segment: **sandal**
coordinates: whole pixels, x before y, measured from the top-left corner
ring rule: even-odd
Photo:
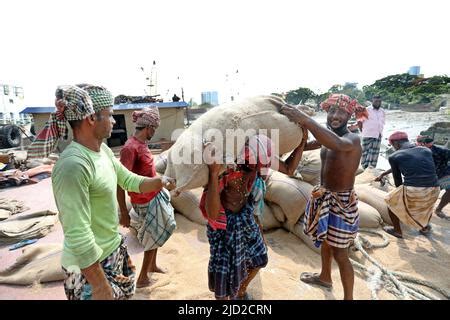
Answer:
[[[401,239],[403,238],[402,234],[397,233],[394,229],[393,227],[384,227],[383,230],[393,236]]]
[[[327,288],[332,288],[332,283],[328,283],[321,280],[320,279],[320,275],[317,273],[307,272],[301,273],[300,280],[308,284],[311,284],[321,286]]]

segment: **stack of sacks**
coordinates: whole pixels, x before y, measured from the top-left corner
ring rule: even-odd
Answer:
[[[306,182],[310,183],[312,185],[319,185],[320,183],[321,162],[320,155],[320,148],[315,150],[307,151],[304,152],[301,160],[295,172],[294,176],[301,179]]]
[[[0,283],[4,284],[23,285],[31,285],[37,282],[40,283],[56,281],[60,281],[64,279],[64,274],[61,266],[62,244],[58,244],[37,244],[27,248],[23,249],[23,253],[16,261],[13,265],[4,270],[0,271]]]
[[[304,213],[306,205],[311,193],[313,186],[305,182],[288,176],[280,172],[271,170],[266,183],[267,188],[265,198],[269,205],[274,204],[278,205],[284,216],[284,218],[275,206],[275,216],[282,224],[286,220],[290,225],[294,225]]]
[[[20,214],[0,222],[0,244],[7,244],[19,242],[26,239],[40,238],[48,234],[53,226],[57,223],[58,219],[57,213],[54,212],[48,211],[42,211],[29,214]]]
[[[388,207],[385,201],[387,194],[388,193],[378,189],[367,184],[359,184],[355,185],[355,189],[358,196],[360,202],[364,202],[376,209],[381,216],[383,222],[392,225],[392,222],[389,216],[388,211]]]
[[[199,206],[203,190],[203,188],[198,188],[194,189],[181,192],[178,196],[171,196],[171,203],[175,210],[180,213],[193,222],[197,223],[201,225],[207,225],[207,220],[203,216]]]
[[[162,175],[163,175],[166,169],[167,165],[167,157],[170,149],[168,150],[166,150],[159,154],[154,157],[156,172]]]
[[[355,181],[355,185],[364,184],[368,184],[373,187],[383,191],[388,192],[394,189],[395,189],[393,180],[391,175],[389,175],[389,178],[385,176],[383,183],[375,181],[374,181],[382,172],[382,170],[370,167],[364,170],[360,175],[356,176]]]
[[[253,131],[253,134],[266,134],[275,143],[274,150],[278,150],[278,154],[283,154],[294,149],[302,142],[302,129],[296,124],[292,122],[285,116],[279,113],[279,110],[284,103],[283,99],[273,96],[260,96],[232,103],[221,105],[210,110],[197,119],[194,123],[179,136],[174,145],[170,148],[165,175],[176,179],[178,192],[205,186],[208,180],[208,167],[202,160],[204,141],[211,141],[216,148],[218,155],[221,155],[226,162],[234,161],[245,144],[245,132]],[[225,134],[227,130],[242,130],[236,137],[233,131],[233,139]],[[277,137],[272,137],[272,129],[276,129]],[[233,148],[226,148],[227,144],[235,146]],[[220,137],[214,135],[212,129],[216,134],[221,133]],[[186,160],[181,163],[180,159]]]

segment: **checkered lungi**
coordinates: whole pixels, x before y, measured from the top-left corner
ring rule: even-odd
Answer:
[[[248,275],[248,271],[252,269],[265,267],[268,262],[267,249],[262,236],[261,231],[253,216],[254,208],[250,200],[239,213],[233,213],[230,211],[226,210],[227,225],[226,230],[218,229],[214,230],[209,224],[207,228],[207,234],[210,245],[210,258],[208,268],[208,275],[209,289],[213,292],[217,298],[230,297],[236,296],[241,285]]]
[[[135,291],[135,268],[128,254],[126,244],[125,246],[123,237],[121,243],[117,249],[102,261],[101,260],[100,264],[111,287],[113,292],[113,296],[115,300],[122,300],[131,298]],[[81,272],[71,272],[62,267],[65,276],[64,285],[65,294],[69,300],[88,300],[92,299],[92,288],[85,277]]]
[[[364,169],[365,169],[370,166],[374,167],[375,168],[377,164],[378,158],[380,152],[381,138],[376,138],[364,137],[362,140],[362,146],[363,152],[362,150],[361,164]]]

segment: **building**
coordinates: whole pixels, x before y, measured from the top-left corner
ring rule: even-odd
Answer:
[[[209,103],[210,104],[214,106],[215,106],[219,105],[218,100],[218,92],[216,91],[209,91],[205,92],[202,92],[201,95],[201,104]]]
[[[419,76],[420,74],[420,66],[411,66],[408,71],[409,76],[410,75]]]
[[[11,123],[15,124],[24,123],[28,123],[31,121],[29,116],[25,114],[20,113],[24,106],[24,92],[22,87],[5,84],[0,84],[0,123]]]
[[[189,105],[185,102],[161,102],[157,103],[116,104],[113,106],[114,114],[113,116],[116,122],[113,128],[112,137],[106,140],[107,144],[111,147],[123,145],[128,138],[133,135],[135,126],[132,120],[132,115],[133,111],[141,109],[145,107],[158,107],[161,120],[160,126],[153,137],[151,142],[156,144],[161,141],[166,142],[171,142],[173,130],[185,128],[185,110]],[[21,114],[32,114],[36,133],[43,129],[51,113],[55,112],[55,107],[28,107],[21,111]],[[69,143],[72,137],[72,134],[69,125]]]

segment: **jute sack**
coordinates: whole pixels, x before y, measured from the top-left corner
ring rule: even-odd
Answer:
[[[320,156],[320,149],[309,151],[305,151],[299,164],[296,170],[294,175],[300,178],[304,181],[309,183],[313,185],[317,185],[320,184],[321,161]]]
[[[187,129],[178,137],[174,145],[170,148],[165,175],[177,179],[177,191],[193,189],[208,184],[208,170],[207,165],[203,163],[203,141],[210,141],[216,147],[218,156],[223,158],[226,162],[230,163],[235,160],[245,143],[245,132],[250,133],[249,129],[255,133],[265,134],[272,139],[275,145],[274,152],[278,150],[278,155],[294,150],[302,141],[302,129],[279,112],[280,107],[284,104],[283,100],[274,96],[260,96],[231,103],[224,104],[214,108],[203,114]],[[272,129],[276,129],[275,136],[272,136]],[[232,134],[228,133],[228,138],[226,130],[232,130]],[[233,130],[244,130],[239,133]]]
[[[367,168],[360,174],[355,177],[355,184],[367,184],[373,182],[376,177],[378,177],[381,172],[379,169],[368,167],[370,168]]]
[[[315,246],[311,238],[303,232],[303,225],[300,221],[296,223],[293,225],[288,224],[287,220],[283,225],[283,228],[292,233],[301,239],[310,249],[319,254],[320,254],[320,247],[318,248]]]
[[[275,203],[267,201],[266,200],[266,205],[270,207],[274,216],[277,220],[278,221],[282,223],[286,221],[286,216],[285,216],[283,211],[279,205]]]
[[[358,200],[358,211],[360,220],[359,221],[359,227],[364,228],[378,228],[383,223],[383,219],[382,219],[380,214],[376,209],[364,202],[360,200],[359,202]]]
[[[207,225],[207,220],[203,216],[199,207],[200,203],[201,195],[202,197],[203,188],[197,188],[195,189],[189,190],[181,192],[178,197],[172,196],[171,199],[171,203],[175,210],[183,215],[190,220],[201,225]]]
[[[281,227],[281,223],[275,218],[273,213],[271,207],[265,203],[262,217],[260,217],[260,221],[263,227],[263,230],[266,231],[272,229]]]
[[[392,222],[389,216],[388,209],[387,205],[384,199],[387,195],[387,193],[383,191],[377,189],[369,185],[365,184],[355,185],[355,190],[358,196],[359,200],[364,202],[377,210],[381,216],[382,220],[386,223],[392,225]]]
[[[164,151],[154,157],[156,172],[161,173],[159,174],[164,174],[165,171],[167,166],[167,159],[168,153],[170,149],[165,151]]]
[[[303,181],[293,178],[291,178],[280,172],[271,170],[267,182],[267,189],[265,199],[280,206],[289,223],[294,225],[304,213],[307,202],[309,199],[313,186]]]
[[[22,250],[22,255],[17,258],[16,262],[5,270],[0,271],[0,283],[4,284],[25,285],[30,285],[36,282],[40,283],[64,280],[64,275],[61,266],[62,244],[58,244],[36,244]]]

